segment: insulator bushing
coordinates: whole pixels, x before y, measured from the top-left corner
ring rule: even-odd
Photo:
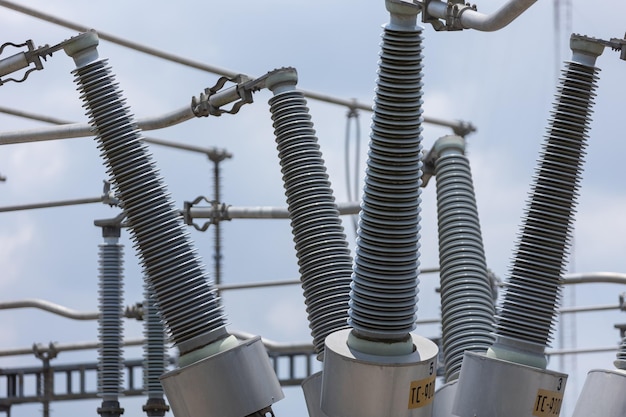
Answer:
[[[617,369],[626,370],[626,337],[624,337],[621,342],[617,353],[615,362],[614,363]]]
[[[100,341],[98,375],[98,394],[105,401],[116,401],[122,392],[123,368],[122,352],[123,348],[123,328],[122,324],[123,310],[123,245],[117,243],[117,238],[106,238],[105,243],[99,246],[99,280],[100,284],[99,295],[100,312],[99,323],[99,337]]]
[[[506,350],[521,351],[528,359],[527,364],[545,368],[544,350],[551,339],[561,291],[562,276],[570,244],[571,233],[590,121],[598,69],[588,62],[589,54],[584,54],[585,60],[566,62],[558,87],[554,107],[536,171],[510,270],[510,277],[505,289],[505,295],[496,321],[496,342],[490,352],[493,356],[506,359]],[[579,56],[578,50],[573,47],[574,57]]]
[[[144,346],[143,372],[144,390],[149,399],[162,399],[164,394],[160,378],[166,371],[168,363],[168,357],[165,346],[166,342],[165,330],[156,307],[153,294],[148,284],[147,280],[144,281],[144,308],[143,312],[144,328],[144,337],[145,341]]]
[[[319,359],[323,356],[325,338],[332,332],[347,328],[348,306],[352,269],[352,259],[322,155],[303,93],[295,90],[295,80],[292,81],[290,90],[285,81],[279,82],[280,88],[269,101],[291,224],[307,311],[314,347]],[[270,83],[267,88],[274,89],[275,84]]]
[[[377,85],[364,189],[359,221],[349,315],[349,323],[360,337],[373,340],[394,341],[406,339],[411,331],[415,328],[418,278],[420,190],[422,159],[421,130],[422,114],[422,27],[389,24],[384,27],[382,40]]]
[[[431,151],[434,159],[437,195],[441,305],[442,317],[442,343],[445,377],[446,382],[458,377],[465,351],[485,353],[494,341],[493,329],[495,309],[492,297],[491,285],[488,276],[478,213],[469,162],[464,153],[464,139],[458,136],[446,136],[438,140]]]
[[[170,333],[171,341],[178,347],[182,354],[204,346],[227,335],[225,328],[225,316],[215,289],[209,280],[175,205],[169,194],[147,147],[142,141],[141,134],[123,98],[106,60],[97,58],[97,54],[83,52],[95,50],[98,37],[93,32],[66,44],[66,52],[75,59],[77,67],[73,72],[91,124],[94,128],[99,149],[121,200],[134,245],[155,295],[156,302]]]

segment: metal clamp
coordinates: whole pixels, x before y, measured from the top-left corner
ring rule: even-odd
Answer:
[[[35,357],[41,360],[48,361],[52,359],[56,358],[59,352],[57,348],[56,343],[50,342],[47,348],[41,344],[34,343],[32,347]]]
[[[585,40],[610,48],[614,51],[620,51],[620,60],[626,60],[626,34],[623,39],[616,38],[612,38],[608,40],[599,39],[578,34],[573,34],[572,37],[581,40]]]
[[[30,64],[34,64],[34,68],[27,69],[21,79],[12,78],[0,79],[0,85],[10,81],[18,83],[25,81],[31,72],[43,69],[42,58],[45,62],[48,56],[52,56],[52,54],[62,48],[65,41],[51,47],[46,45],[35,48],[32,40],[28,40],[23,43],[17,44],[11,42],[7,42],[0,46],[0,56],[7,46],[11,46],[17,48],[27,47],[25,52],[21,52],[0,60],[0,77],[7,75],[30,66]]]
[[[469,3],[464,3],[464,0],[449,0],[446,5],[446,12],[445,23],[437,18],[428,13],[428,7],[431,2],[440,0],[424,0],[424,4],[422,18],[422,22],[431,24],[436,31],[456,31],[465,29],[461,23],[461,15],[467,10],[477,11],[477,6]]]
[[[276,69],[258,78],[252,78],[246,75],[240,74],[233,78],[225,77],[219,78],[217,83],[213,87],[205,89],[198,97],[193,96],[191,105],[193,113],[198,117],[219,116],[225,113],[232,114],[236,114],[243,105],[249,103],[253,102],[252,93],[259,91],[266,87],[266,81],[271,77],[277,74],[285,72],[291,72],[295,73],[295,69],[290,67]],[[236,84],[223,90],[224,85],[229,81]],[[221,107],[233,103],[234,103],[230,110],[225,110]]]
[[[199,196],[191,202],[184,202],[183,216],[185,224],[192,226],[198,231],[203,232],[207,230],[211,224],[216,224],[221,221],[226,220],[230,220],[227,215],[227,205],[214,200],[209,200],[203,196]],[[191,209],[201,201],[204,201],[211,205],[212,210],[208,221],[207,221],[201,226],[194,223],[194,219],[191,213]]]
[[[103,180],[104,185],[103,186],[102,202],[112,207],[115,206],[121,206],[119,199],[116,198],[115,194],[111,189],[111,184],[108,180]]]

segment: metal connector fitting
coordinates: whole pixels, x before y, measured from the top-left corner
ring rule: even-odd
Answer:
[[[253,102],[253,93],[259,91],[265,87],[273,91],[280,84],[286,82],[293,83],[297,82],[297,74],[294,68],[287,67],[273,70],[262,76],[257,78],[252,78],[246,75],[240,74],[233,78],[225,77],[221,77],[218,81],[215,86],[206,89],[200,94],[198,98],[194,97],[192,99],[191,107],[194,114],[198,117],[219,116],[225,113],[230,114],[236,114],[244,104],[248,104]],[[228,82],[236,83],[235,85],[225,89],[223,87]],[[223,107],[231,103],[233,104],[230,110],[224,110]]]
[[[417,22],[417,15],[422,11],[422,5],[416,1],[392,0],[385,0],[386,9],[390,12],[390,21],[389,26],[394,29],[400,30],[408,28],[409,29],[414,29]]]
[[[308,414],[309,417],[328,417],[321,409],[321,391],[323,375],[321,371],[306,378],[301,384],[306,402]]]
[[[605,47],[600,40],[577,34],[572,34],[570,38],[570,48],[573,52],[572,61],[591,67],[595,66],[596,59],[603,53]]]
[[[98,54],[97,47],[99,43],[99,39],[97,33],[92,30],[91,31],[83,33],[62,43],[64,51],[73,59],[77,68],[81,68],[98,59]]]

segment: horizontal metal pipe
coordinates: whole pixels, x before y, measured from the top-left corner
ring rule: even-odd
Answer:
[[[226,206],[224,214],[227,220],[234,219],[289,219],[289,214],[287,207],[266,206],[248,207]],[[219,208],[207,207],[192,207],[189,211],[192,218],[213,218],[219,215]],[[349,202],[345,203],[338,203],[337,205],[340,215],[347,215],[358,214],[360,207],[358,202]]]
[[[263,288],[281,286],[300,285],[302,281],[298,280],[281,280],[279,281],[268,281],[252,283],[236,284],[224,284],[216,285],[216,288],[221,291],[236,290],[242,290]],[[426,274],[435,273],[439,272],[439,268],[427,268],[420,270],[420,274]]]
[[[591,273],[578,273],[568,274],[564,275],[563,280],[563,284],[566,285],[588,283],[603,283],[626,284],[626,274],[622,273],[608,272],[593,272]]]
[[[24,355],[30,355],[34,353],[34,347],[36,346],[37,352],[43,353],[53,351],[58,352],[70,351],[89,350],[100,348],[100,343],[96,341],[91,342],[77,342],[65,344],[52,343],[52,350],[50,345],[37,345],[25,348],[13,348],[0,350],[0,357]],[[130,339],[123,341],[123,346],[140,346],[144,343],[144,339]]]
[[[586,348],[563,349],[553,350],[547,350],[546,353],[547,356],[554,356],[576,354],[603,353],[606,352],[615,352],[619,349],[617,345],[616,346],[608,347]]]
[[[232,157],[232,154],[216,148],[208,148],[170,141],[149,137],[144,137],[143,141],[147,143],[172,148],[199,153],[205,154],[210,158],[218,158],[223,159]],[[73,124],[73,122],[37,114],[0,106],[0,112],[18,117],[20,117],[52,124],[61,125]],[[168,118],[168,116],[164,116],[164,120]]]
[[[475,29],[481,31],[496,31],[506,26],[514,20],[538,0],[510,0],[494,13],[487,15],[476,11],[470,8],[465,8],[458,17],[463,28]],[[427,13],[434,17],[445,19],[449,17],[449,9],[446,2],[438,1],[431,1],[428,5]]]
[[[37,114],[21,110],[19,110],[3,106],[0,106],[0,112],[3,113],[14,116],[34,120],[41,121],[47,123],[59,125],[69,124],[73,123],[68,121],[52,117]]]
[[[34,209],[49,208],[67,206],[87,204],[96,203],[103,203],[103,197],[95,197],[93,198],[88,198],[68,200],[57,201],[37,203],[29,204],[8,206],[0,207],[0,212],[9,212]]]
[[[283,343],[263,338],[262,341],[266,348],[274,353],[287,354],[296,354],[300,353],[304,354],[309,353],[314,354],[313,344],[307,342],[297,343]],[[90,342],[80,342],[64,344],[53,343],[52,346],[39,344],[36,347],[38,352],[48,352],[52,349],[56,352],[85,350],[98,349],[101,344],[95,340]],[[0,357],[7,356],[27,355],[35,353],[32,345],[31,347],[21,348],[4,349],[0,350]],[[246,340],[256,336],[254,334],[236,330],[229,332],[240,340]],[[141,338],[139,339],[128,339],[123,341],[123,346],[140,346],[144,344],[145,340]]]
[[[25,130],[0,132],[0,145],[24,143],[92,136],[94,135],[92,126],[87,123],[72,123],[52,127],[29,129]],[[139,128],[145,131],[160,129],[178,124],[195,117],[190,105],[159,116],[137,119],[137,124]]]
[[[557,311],[561,314],[566,314],[586,312],[596,312],[600,311],[619,310],[622,308],[618,305],[600,305],[596,306],[572,307],[561,308]]]
[[[37,308],[64,317],[77,320],[98,320],[100,312],[83,312],[70,309],[61,305],[40,299],[22,299],[24,300],[5,301],[0,303],[0,310],[16,309],[23,308]],[[142,312],[137,306],[131,306],[126,308],[125,309],[123,314],[125,318],[140,319]]]
[[[233,78],[241,73],[206,64],[169,53],[115,36],[98,30],[98,34],[99,38],[140,52],[189,67],[214,74]],[[81,32],[85,32],[92,29],[92,28],[63,19],[5,0],[0,0],[0,5],[18,12],[55,24],[74,30]],[[367,111],[372,111],[371,105],[362,104],[352,100],[348,100],[337,98],[315,92],[299,89],[305,96],[309,98],[329,103]],[[452,121],[424,116],[424,122],[451,128],[456,135],[465,136],[477,129],[470,123],[460,121]],[[151,130],[148,128],[142,127],[143,130]],[[158,129],[157,127],[153,127],[152,129]]]
[[[50,312],[57,315],[76,320],[96,320],[100,317],[98,312],[82,312],[74,310],[68,308],[45,300],[37,299],[25,299],[21,300],[0,302],[0,310],[27,308],[35,308]]]

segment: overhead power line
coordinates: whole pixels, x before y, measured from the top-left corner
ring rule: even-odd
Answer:
[[[104,32],[97,30],[99,38],[119,45],[134,50],[172,62],[214,74],[231,78],[241,74],[234,71],[200,62],[144,45]],[[90,27],[54,16],[10,1],[0,0],[0,6],[22,13],[41,20],[81,32],[85,32],[94,29]],[[357,109],[371,112],[373,107],[369,104],[360,103],[355,100],[349,100],[335,97],[311,91],[299,89],[305,96],[312,99],[342,106],[352,109]],[[428,116],[424,116],[424,122],[450,128],[458,135],[463,136],[476,131],[476,127],[469,122],[457,120],[452,121]]]

